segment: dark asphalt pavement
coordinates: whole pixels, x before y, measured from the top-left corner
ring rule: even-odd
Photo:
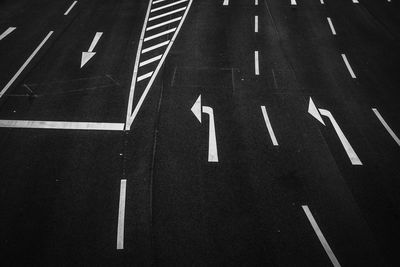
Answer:
[[[360,0],[358,4],[348,0],[299,0],[292,6],[290,0],[227,0],[153,1],[151,8],[162,8],[148,12],[149,1],[105,0],[53,1],[2,0],[0,4],[0,36],[10,27],[17,28],[0,40],[0,260],[6,266],[397,266],[400,235],[400,146],[371,109],[376,108],[395,135],[400,136],[399,76],[400,46],[400,3],[395,0]],[[323,116],[322,108],[329,111],[363,164],[352,164],[332,120],[322,116],[325,126],[308,113],[310,96]],[[218,162],[208,162],[210,126],[212,120],[205,112],[205,107],[212,107],[214,114]],[[190,109],[201,94],[201,123]],[[278,144],[274,145],[262,111],[264,106]],[[80,68],[82,52],[96,53],[84,67]],[[89,122],[103,129],[95,131],[76,127]],[[126,130],[112,131],[101,123],[125,126]],[[103,33],[92,52],[89,48],[97,32]],[[126,124],[136,107],[140,107],[129,128]],[[42,41],[43,45],[21,71],[22,67]],[[341,55],[345,56],[356,78],[351,75]],[[122,194],[121,182],[126,180],[126,194]],[[55,122],[62,122],[63,127],[50,129]],[[332,34],[329,17],[337,35]],[[8,89],[3,88],[16,77]],[[22,122],[32,128],[19,127]],[[163,46],[145,51],[164,42]],[[315,221],[310,220],[307,206]],[[117,246],[123,239],[123,248]]]

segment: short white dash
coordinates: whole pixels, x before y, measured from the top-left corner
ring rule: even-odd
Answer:
[[[181,0],[179,1],[173,2],[169,4],[156,8],[152,9],[151,12],[151,13],[154,12],[164,9],[168,8],[172,6],[178,5],[182,3],[189,1],[187,0]]]
[[[296,0],[291,0],[291,4],[292,6],[297,5],[297,4]]]
[[[148,31],[164,26],[178,21],[183,17],[179,17],[172,19],[158,24],[148,27],[147,27],[146,31]]]
[[[4,38],[10,34],[15,30],[16,30],[16,27],[10,27],[0,35],[0,41],[4,39]]]
[[[333,35],[336,35],[336,32],[331,19],[330,17],[327,18],[328,22],[328,23],[331,29]]]
[[[320,2],[323,6],[324,3],[324,0],[320,0]]]
[[[259,25],[258,20],[258,16],[255,16],[255,33],[258,33],[258,23]]]
[[[150,72],[148,73],[147,73],[143,75],[139,76],[137,80],[138,82],[151,77],[153,73],[154,72]]]
[[[353,3],[358,4],[360,2],[357,0],[352,0]]]
[[[187,7],[183,7],[178,9],[162,14],[158,15],[159,16],[150,17],[148,21],[152,21],[163,17],[168,16],[172,14],[180,12],[185,10],[186,8]]]
[[[400,146],[400,140],[394,132],[389,126],[383,118],[379,112],[376,108],[372,108],[373,111],[380,121],[385,128],[398,145]]]
[[[168,30],[167,30],[157,34],[147,37],[144,40],[144,42],[160,37],[171,33],[175,31],[176,29],[177,28],[173,28]]]
[[[258,0],[255,0],[255,6],[258,6]]]
[[[255,62],[255,75],[259,75],[260,71],[259,73],[259,52],[257,51],[256,50],[254,54]]]
[[[141,67],[149,64],[153,62],[157,61],[161,59],[162,55],[158,55],[158,56],[151,58],[142,62],[141,62],[139,66]]]
[[[117,236],[117,250],[121,250],[124,249],[124,224],[125,216],[126,196],[126,180],[122,178],[120,185],[120,189],[119,210],[118,215]]]
[[[317,236],[324,249],[326,252],[334,267],[339,267],[341,266],[332,250],[329,245],[318,225],[313,216],[308,206],[307,205],[303,205],[302,207],[307,217]]]
[[[163,46],[164,46],[168,45],[170,41],[168,40],[169,41],[165,41],[161,43],[151,46],[142,50],[142,54],[154,50]]]
[[[79,1],[74,1],[68,9],[64,14],[64,16],[67,16],[77,3]]]
[[[351,67],[349,62],[345,54],[341,54],[342,57],[349,72],[352,78],[355,79],[356,77],[356,76],[353,71],[352,67]]]
[[[228,6],[229,4],[229,0],[224,0],[223,5],[224,6]]]
[[[265,106],[261,106],[262,113],[266,124],[266,126],[270,135],[272,142],[274,146],[278,146],[279,145],[278,143],[274,132],[270,121],[266,110]]]

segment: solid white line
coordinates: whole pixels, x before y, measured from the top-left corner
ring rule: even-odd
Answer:
[[[262,113],[269,133],[273,144],[275,146],[279,146],[270,121],[267,113],[266,108],[265,106],[261,106]]]
[[[333,265],[333,266],[337,267],[341,266],[332,250],[329,245],[318,225],[313,216],[308,206],[306,205],[302,205],[302,207],[307,217],[317,236]]]
[[[223,5],[224,6],[228,6],[229,4],[229,0],[224,0]]]
[[[177,9],[163,14],[149,18],[149,20],[147,21],[152,21],[166,16],[176,13],[183,11],[187,8],[186,7],[182,7],[182,8]]]
[[[256,50],[254,54],[255,62],[255,75],[259,75],[259,52],[257,51]]]
[[[167,0],[156,0],[158,1],[154,1],[153,4],[158,4],[158,3],[166,1]]]
[[[39,121],[17,120],[0,120],[0,128],[21,128],[44,129],[55,129],[78,130],[101,130],[120,131],[124,130],[124,123],[109,123],[87,122],[80,122],[58,121]]]
[[[297,4],[296,0],[291,0],[291,5],[297,5]]]
[[[139,76],[137,80],[138,82],[148,78],[152,76],[153,72],[154,71],[147,73],[141,76]]]
[[[152,9],[151,12],[151,13],[154,12],[164,9],[168,8],[172,6],[180,4],[189,1],[187,0],[179,0],[181,1],[177,1],[163,6],[156,8]]]
[[[363,165],[359,158],[347,139],[336,121],[330,111],[323,109],[319,109],[321,115],[325,116],[329,118],[346,152],[353,166],[354,165]]]
[[[35,50],[26,61],[12,78],[2,90],[0,93],[0,99],[12,85],[18,77],[23,71],[43,46],[51,36],[53,33],[53,31],[50,31],[47,35]]]
[[[117,250],[121,250],[124,249],[124,226],[125,216],[126,196],[126,179],[122,179],[120,185],[120,191],[119,208],[118,217],[117,238]]]
[[[352,78],[355,79],[356,77],[356,75],[354,73],[352,68],[349,63],[345,54],[341,54],[341,55],[348,70]]]
[[[0,41],[10,34],[15,30],[18,28],[14,27],[9,27],[7,30],[0,35]]]
[[[74,1],[68,9],[64,14],[64,16],[67,16],[77,3],[79,1]]]
[[[383,118],[379,112],[376,108],[372,108],[373,111],[380,121],[385,128],[398,145],[400,146],[400,140],[394,132],[389,126]]]
[[[159,56],[154,57],[140,63],[139,67],[141,67],[156,61],[160,59],[161,59],[162,55],[157,55]]]
[[[259,25],[258,20],[258,16],[255,16],[255,32],[258,33],[258,23]]]
[[[336,32],[330,17],[327,18],[327,19],[333,35],[336,35]]]
[[[157,38],[161,36],[166,35],[175,31],[176,29],[177,28],[174,28],[167,30],[157,34],[147,37],[144,40],[144,42]]]
[[[215,126],[214,115],[212,107],[204,106],[202,108],[202,112],[208,114],[209,116],[209,140],[208,161],[211,162],[218,162],[218,155],[217,144]]]
[[[161,27],[172,23],[180,20],[183,17],[178,17],[173,19],[157,24],[149,27],[145,30],[148,31],[153,30],[153,29]]]
[[[164,46],[168,45],[170,41],[168,40],[163,42],[152,46],[144,49],[142,50],[142,54],[143,54],[158,48]]]
[[[103,33],[104,32],[97,32],[95,35],[95,36],[92,42],[88,51],[89,52],[93,52],[94,49],[101,37],[102,37]]]

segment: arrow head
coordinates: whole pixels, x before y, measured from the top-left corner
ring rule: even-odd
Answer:
[[[320,114],[313,101],[311,97],[310,96],[308,111],[309,115],[310,114],[316,119],[322,123],[324,126],[325,124]]]
[[[95,52],[82,52],[81,63],[80,69],[81,68],[97,53]]]
[[[201,95],[199,95],[199,96],[194,104],[191,109],[191,110],[196,117],[199,121],[201,123],[202,106],[201,105]]]

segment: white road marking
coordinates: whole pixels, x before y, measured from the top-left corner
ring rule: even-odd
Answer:
[[[255,16],[255,33],[258,33],[258,23],[259,25],[258,20],[258,16]]]
[[[18,28],[15,27],[10,27],[0,35],[0,41],[4,39],[4,38],[10,34],[15,30]]]
[[[168,45],[170,41],[168,40],[163,42],[152,46],[144,49],[142,50],[142,54],[143,54],[156,49],[161,47],[164,46]]]
[[[254,54],[255,62],[255,75],[259,75],[259,52],[257,51],[256,50]]]
[[[74,1],[68,9],[64,14],[64,16],[67,16],[77,3],[79,1]]]
[[[329,118],[341,142],[353,166],[354,165],[363,165],[359,158],[347,139],[339,126],[330,111],[323,109],[319,109],[320,114]]]
[[[97,32],[95,35],[95,36],[92,42],[88,51],[91,52],[92,52],[100,39],[102,37],[103,33],[104,32]]]
[[[307,205],[303,205],[302,207],[312,227],[324,249],[326,252],[334,267],[339,267],[341,266],[332,250],[329,245],[318,225],[313,216],[308,206]]]
[[[151,36],[145,38],[144,41],[144,42],[160,37],[164,35],[166,35],[175,31],[176,29],[177,28],[174,28],[167,30],[157,34],[155,34]]]
[[[291,0],[291,4],[292,6],[297,5],[297,4],[296,0]]]
[[[125,216],[126,196],[126,179],[122,179],[120,185],[120,190],[119,209],[118,216],[117,237],[117,250],[121,250],[124,249],[124,224]]]
[[[138,82],[146,79],[151,77],[153,73],[153,71],[148,73],[147,73],[143,75],[139,76],[137,80]]]
[[[151,58],[140,63],[139,67],[141,67],[156,61],[161,59],[162,55],[158,55],[158,56]]]
[[[167,0],[157,0],[153,2],[153,4],[157,4],[165,1]]]
[[[224,0],[223,5],[224,6],[228,6],[229,4],[229,0]]]
[[[94,39],[93,39],[89,49],[88,52],[82,52],[81,61],[81,69],[94,55],[95,57],[96,52],[93,52],[93,51],[101,37],[102,37],[103,33],[104,32],[97,32],[95,35]]]
[[[345,54],[341,54],[341,55],[348,70],[352,78],[355,79],[356,77],[356,75],[354,73],[352,68],[349,63]]]
[[[255,0],[255,6],[258,6],[258,0]]]
[[[55,129],[78,130],[99,130],[120,131],[124,131],[124,123],[109,123],[87,122],[80,122],[58,121],[39,121],[17,120],[0,120],[0,128],[20,128],[43,129]]]
[[[319,121],[325,126],[325,124],[320,114],[313,101],[311,97],[310,96],[309,102],[308,113],[312,115],[313,117]]]
[[[320,2],[323,6],[324,3],[324,0],[320,0]]]
[[[327,19],[333,35],[336,35],[336,32],[330,17],[327,18]]]
[[[151,13],[154,12],[164,9],[168,8],[172,6],[180,4],[189,1],[187,0],[182,0],[174,2],[173,2],[169,4],[156,8],[152,9],[151,12]]]
[[[180,20],[183,17],[179,17],[172,19],[152,26],[151,26],[146,29],[146,31],[148,31],[164,26]]]
[[[17,72],[2,90],[0,93],[0,99],[12,85],[19,76],[27,66],[32,60],[39,51],[51,36],[53,33],[53,31],[50,31],[47,35],[39,45],[30,56]]]
[[[357,0],[352,0],[353,3],[359,3],[359,1]]]
[[[208,114],[209,116],[209,146],[208,161],[211,162],[218,162],[217,140],[216,139],[215,125],[213,109],[212,108],[207,106],[203,106],[202,108],[202,112]]]
[[[394,132],[389,126],[383,118],[379,112],[376,108],[372,108],[373,111],[380,121],[385,128],[398,145],[400,146],[400,140]]]
[[[152,21],[163,17],[168,16],[172,14],[174,14],[185,10],[186,8],[187,7],[183,7],[178,9],[177,9],[163,14],[149,18],[148,21]]]
[[[273,144],[275,146],[279,146],[274,132],[270,121],[267,113],[266,108],[265,106],[261,106],[262,113],[270,136]]]
[[[201,95],[199,95],[199,96],[194,104],[191,109],[192,112],[196,117],[201,124],[202,122],[202,110],[201,99]]]

